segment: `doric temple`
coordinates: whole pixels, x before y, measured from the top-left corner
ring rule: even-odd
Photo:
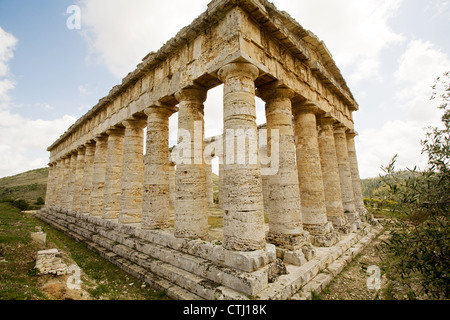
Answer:
[[[112,262],[175,299],[308,299],[309,289],[326,285],[379,230],[364,208],[356,153],[353,114],[359,107],[325,44],[286,13],[278,10],[268,0],[212,0],[205,12],[166,43],[159,51],[148,54],[136,68],[49,147],[50,165],[45,208],[37,213],[38,217],[80,241]],[[223,136],[204,137],[204,105],[209,90],[223,84]],[[218,204],[214,203],[212,195],[211,157],[220,158]],[[169,117],[178,112],[178,145],[169,152]],[[220,239],[211,236],[209,222],[211,208],[224,221]],[[256,96],[265,102],[266,125],[258,126],[256,122]]]

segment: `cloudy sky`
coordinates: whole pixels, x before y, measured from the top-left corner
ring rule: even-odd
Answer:
[[[151,51],[156,51],[168,40],[205,10],[209,0],[37,0],[0,0],[0,178],[47,165],[49,155],[46,148],[103,97]],[[425,167],[426,159],[419,154],[425,127],[440,125],[441,111],[429,99],[434,79],[450,69],[450,0],[273,0],[274,4],[281,10],[285,10],[302,25],[324,40],[360,106],[360,110],[354,114],[358,133],[357,144],[361,178],[374,177],[382,173],[380,167],[387,164],[395,154],[399,154],[398,167]],[[216,135],[222,130],[221,87],[210,91],[205,106],[206,136]],[[70,28],[74,11],[66,10],[74,4],[80,8],[81,22],[80,29]],[[264,123],[264,105],[257,99],[258,123]],[[171,143],[175,142],[177,118],[175,114],[171,119]]]

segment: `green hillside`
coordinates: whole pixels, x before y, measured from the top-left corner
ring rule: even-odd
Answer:
[[[26,202],[29,206],[29,209],[38,209],[43,204],[42,201],[45,197],[48,173],[48,168],[42,168],[29,171],[12,176],[3,178],[0,179],[0,201],[17,201],[21,200]]]

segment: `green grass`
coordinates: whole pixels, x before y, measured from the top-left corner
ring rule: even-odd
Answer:
[[[31,207],[31,209],[38,209],[41,207],[35,204],[39,197],[45,199],[48,173],[48,168],[42,168],[29,171],[12,176],[6,177],[0,179],[0,201],[21,199],[26,201]]]
[[[63,252],[63,258],[72,260],[80,267],[84,274],[82,287],[91,295],[92,299],[115,300],[152,300],[167,299],[165,292],[152,290],[147,283],[144,288],[142,282],[123,271],[119,268],[88,249],[82,244],[65,235],[52,227],[47,225],[30,214],[26,214],[6,203],[0,203],[0,300],[45,300],[49,298],[42,289],[43,282],[54,277],[49,275],[37,276],[34,268],[37,251],[52,248],[57,248]],[[36,231],[36,227],[41,227],[47,235],[47,242],[46,246],[38,244],[31,240],[30,234]]]

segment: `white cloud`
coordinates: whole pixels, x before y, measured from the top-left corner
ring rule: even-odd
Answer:
[[[12,76],[9,69],[9,62],[14,56],[14,50],[18,41],[12,34],[5,32],[0,26],[0,75],[3,79],[0,78],[0,177],[16,174],[24,171],[46,166],[48,162],[48,156],[47,147],[54,141],[72,124],[76,121],[76,117],[66,115],[59,119],[52,120],[32,119],[25,118],[20,114],[12,112],[13,108],[9,91],[15,87],[15,83],[11,78]],[[49,109],[53,108],[47,103],[35,103],[34,106],[40,108]]]
[[[399,60],[399,66],[394,75],[397,83],[400,89],[397,94],[397,103],[405,112],[408,119],[422,126],[436,125],[440,122],[441,112],[437,107],[435,103],[430,100],[432,92],[431,87],[434,83],[435,79],[440,76],[445,72],[450,70],[450,58],[431,42],[418,39],[411,41],[406,50]]]
[[[415,168],[416,165],[423,170],[426,166],[426,157],[421,154],[422,147],[421,142],[424,137],[424,130],[415,123],[406,121],[396,120],[394,121],[389,121],[378,130],[373,128],[366,129],[361,132],[357,139],[357,148],[360,174],[362,178],[375,177],[382,173],[380,168],[389,164],[394,155],[398,154],[399,156],[396,166],[397,169]]]
[[[16,174],[24,171],[46,166],[48,162],[48,156],[47,147],[54,141],[71,125],[78,119],[76,117],[66,115],[59,119],[51,120],[44,120],[40,119],[34,120],[25,118],[18,114],[12,113],[8,111],[0,111],[0,177]]]
[[[304,27],[310,30],[323,40],[333,55],[338,66],[344,73],[348,74],[347,80],[352,83],[372,77],[379,77],[380,55],[382,50],[393,44],[400,44],[405,38],[400,34],[394,32],[389,26],[388,22],[393,17],[401,6],[402,0],[349,0],[345,1],[327,0],[305,0],[301,1],[281,0],[274,0],[275,5],[286,11]]]
[[[397,91],[392,100],[391,112],[383,116],[388,117],[398,113],[402,116],[400,119],[388,121],[379,129],[369,128],[361,131],[361,134],[357,140],[361,174],[362,177],[373,177],[381,173],[380,166],[387,165],[395,154],[399,154],[397,165],[398,169],[412,168],[417,165],[421,169],[425,169],[427,162],[426,156],[421,154],[422,149],[421,142],[425,137],[425,128],[432,126],[441,126],[442,110],[438,109],[437,101],[430,101],[434,80],[450,69],[450,58],[431,42],[417,39],[410,41],[405,51],[398,60],[398,66],[394,75],[395,83],[390,85]]]
[[[121,78],[134,69],[139,62],[151,51],[156,51],[168,40],[174,36],[180,29],[189,24],[200,14],[205,11],[208,0],[194,1],[175,0],[167,1],[145,0],[118,0],[114,1],[104,0],[78,0],[81,10],[81,31],[88,42],[91,52],[91,56],[101,64],[105,65],[116,77]]]

